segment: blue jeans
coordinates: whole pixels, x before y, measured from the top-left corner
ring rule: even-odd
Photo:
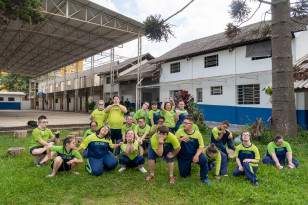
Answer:
[[[173,152],[174,150],[171,143],[169,144],[168,142],[167,146],[164,146],[163,151],[163,155],[166,159],[167,163],[172,162],[174,162],[174,158],[169,158],[165,155],[170,152]],[[156,160],[157,156],[156,152],[152,149],[151,143],[149,143],[148,152],[148,160]]]
[[[262,160],[263,163],[265,164],[270,163],[268,164],[276,165],[275,161],[273,160],[271,156],[265,156]],[[299,165],[299,163],[297,159],[292,157],[292,163],[296,166],[294,167],[298,167]],[[279,162],[279,163],[284,164],[286,163],[286,160],[282,160],[278,158]]]
[[[102,175],[104,169],[109,170],[115,169],[118,164],[118,161],[116,157],[109,152],[102,157],[100,158],[89,157],[87,160],[86,171],[93,175],[98,176]]]
[[[116,140],[122,139],[121,129],[110,129],[110,134],[112,142],[115,143],[118,141]]]
[[[183,159],[179,157],[177,157],[178,161],[179,170],[180,174],[182,177],[186,177],[191,175],[191,168],[192,158],[188,159]],[[200,167],[200,178],[203,179],[207,179],[208,168],[207,164],[208,162],[207,158],[204,153],[201,153],[199,157],[199,161],[198,164]]]
[[[233,173],[234,176],[246,175],[251,182],[258,182],[257,177],[255,174],[255,173],[258,169],[259,164],[247,162],[243,162],[242,165],[244,169],[244,171],[240,171],[238,165],[235,169]]]
[[[226,175],[227,170],[227,166],[228,162],[226,154],[225,154],[221,151],[220,150],[221,158],[221,162],[219,175]],[[208,169],[211,170],[212,170],[216,168],[216,166],[215,162],[209,162],[208,165]]]
[[[221,139],[222,140],[216,141],[215,139],[212,133],[211,139],[211,143],[216,144],[214,145],[222,151],[222,152],[226,154],[228,160],[228,154],[225,146],[226,142],[229,148],[233,146],[233,143],[231,139],[228,139],[228,138],[230,134],[230,132],[226,131],[226,132]]]
[[[123,155],[119,157],[119,163],[122,165],[126,165],[128,167],[136,167],[140,165],[143,165],[145,162],[145,160],[143,156],[138,156],[136,157],[132,160],[127,157],[128,156]]]

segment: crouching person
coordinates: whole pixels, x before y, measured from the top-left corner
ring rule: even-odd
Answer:
[[[215,168],[215,177],[216,179],[220,179],[220,176],[229,176],[226,174],[227,170],[227,166],[228,162],[227,157],[223,152],[216,149],[214,144],[210,145],[212,146],[206,147],[205,147],[204,151],[203,151],[208,159],[208,169],[210,170],[214,170]]]
[[[111,170],[115,169],[118,164],[118,160],[117,159],[110,151],[122,145],[123,141],[118,144],[113,144],[110,138],[110,130],[109,126],[106,125],[102,127],[96,132],[99,134],[93,134],[87,137],[81,144],[77,151],[80,151],[84,149],[88,148],[88,155],[86,167],[86,171],[91,174],[97,176],[99,176],[103,174],[103,170],[105,169],[107,170]]]
[[[260,157],[259,152],[257,147],[251,143],[251,133],[247,131],[243,131],[241,135],[241,138],[243,143],[237,146],[234,156],[236,157],[236,162],[239,166],[235,168],[233,175],[235,176],[246,175],[251,182],[252,182],[254,186],[258,186],[259,185],[259,181],[257,179],[256,172],[258,169]]]
[[[148,151],[149,149],[148,156],[148,160],[150,172],[150,175],[147,176],[145,180],[150,181],[153,177],[154,179],[154,172],[156,160],[157,157],[161,157],[162,156],[166,157],[167,162],[168,166],[169,176],[169,180],[170,184],[174,184],[175,182],[175,177],[173,176],[174,164],[174,158],[178,153],[181,149],[180,144],[176,137],[170,132],[168,127],[164,125],[158,127],[158,133],[154,134],[150,141]]]
[[[120,163],[122,167],[119,170],[119,172],[126,170],[126,167],[136,167],[138,166],[140,171],[143,173],[145,173],[147,172],[143,167],[145,161],[143,156],[140,156],[139,152],[138,151],[139,144],[136,140],[134,131],[132,130],[128,130],[125,137],[124,143],[125,144],[121,145],[122,154],[119,158],[119,163]]]
[[[51,167],[53,170],[51,174],[46,176],[49,177],[55,177],[56,173],[59,171],[70,171],[72,174],[79,175],[79,173],[75,171],[78,164],[84,163],[81,155],[78,151],[74,150],[76,149],[76,143],[73,137],[66,137],[63,142],[63,146],[48,146],[47,149],[47,155],[49,160],[53,159],[51,158],[51,152],[56,152],[57,156],[53,161],[51,165]]]

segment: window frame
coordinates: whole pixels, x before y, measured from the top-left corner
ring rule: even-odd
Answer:
[[[214,55],[205,56],[204,59],[204,68],[208,68],[215,67],[219,66],[219,58],[218,54],[214,54]],[[213,60],[211,58],[217,58]]]
[[[171,74],[180,72],[180,66],[181,68],[180,63],[181,62],[177,62],[175,63],[171,63],[170,66],[170,72]],[[178,66],[175,66],[176,65]],[[175,70],[176,69],[178,70]]]
[[[202,88],[196,88],[196,96],[198,104],[199,102],[203,102],[203,93]],[[201,95],[202,96],[199,95],[200,93]],[[201,94],[200,92],[201,89]]]
[[[247,84],[243,85],[237,85],[237,104],[242,105],[256,105],[260,104],[260,97],[261,99],[260,90],[260,84]],[[248,90],[251,89],[253,90]]]
[[[213,96],[218,95],[223,95],[223,86],[212,86],[210,87],[211,91],[211,95],[215,95]],[[220,89],[220,91],[218,92],[214,92],[214,89]]]

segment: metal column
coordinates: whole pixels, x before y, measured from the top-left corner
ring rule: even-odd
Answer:
[[[110,92],[110,96],[111,100],[113,98],[114,88],[114,48],[111,48],[110,53],[110,84],[111,88]]]
[[[141,55],[142,49],[141,51],[142,43],[142,37],[139,33],[138,38],[138,63],[137,74],[136,91],[136,111],[141,108],[141,86],[142,76],[141,69],[142,71],[141,64],[142,58],[141,60]]]

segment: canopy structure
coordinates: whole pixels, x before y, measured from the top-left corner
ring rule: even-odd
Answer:
[[[94,55],[103,51],[120,45],[130,41],[136,39],[142,35],[141,28],[143,24],[127,17],[91,2],[87,0],[42,0],[42,6],[38,8],[48,20],[38,25],[23,24],[17,21],[10,21],[8,25],[0,27],[0,71],[8,72],[28,76],[34,78],[45,74]]]

